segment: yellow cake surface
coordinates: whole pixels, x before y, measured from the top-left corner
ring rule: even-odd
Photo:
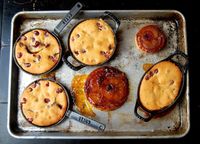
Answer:
[[[72,52],[76,59],[77,59],[81,62],[88,65],[95,65],[103,63],[110,58],[113,54],[115,50],[115,37],[112,29],[104,20],[100,19],[90,19],[82,22],[75,27],[72,32],[70,36],[70,40],[69,42],[70,48]]]
[[[173,63],[169,61],[164,61],[157,64],[151,68],[149,72],[145,75],[142,81],[140,86],[139,97],[142,104],[145,108],[152,111],[155,110],[159,110],[171,104],[175,99],[178,96],[182,80],[182,74],[178,66],[177,66]]]
[[[16,44],[15,49],[15,56],[18,63],[24,70],[30,73],[35,74],[41,74],[46,72],[52,69],[58,62],[61,56],[61,48],[56,38],[51,34],[48,31],[40,29],[36,29],[26,33],[22,36],[21,37]]]
[[[61,120],[64,116],[68,105],[67,100],[66,94],[63,88],[56,83],[49,80],[40,80],[35,82],[26,88],[23,92],[20,98],[20,102],[23,114],[28,121],[38,126],[49,126],[56,123]]]

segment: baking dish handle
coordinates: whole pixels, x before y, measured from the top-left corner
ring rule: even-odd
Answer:
[[[179,50],[176,51],[176,52],[168,57],[167,60],[169,60],[177,64],[183,69],[183,70],[185,74],[188,68],[189,62],[188,56],[184,53]],[[177,57],[175,56],[182,56],[180,57],[184,58],[185,61],[184,64],[181,63],[179,59],[179,61],[174,60],[173,58]]]
[[[65,52],[62,58],[62,61],[66,62],[64,63],[66,64],[72,69],[76,71],[77,71],[83,68],[84,66],[85,68],[85,66],[81,64],[78,66],[73,65],[73,64],[68,61],[69,56],[71,56],[71,55],[70,51],[66,51],[68,52]]]
[[[145,122],[147,122],[151,120],[153,116],[151,113],[147,112],[146,111],[142,109],[145,113],[148,113],[148,116],[146,117],[141,116],[138,112],[138,108],[141,108],[137,100],[135,107],[134,112],[137,117]]]
[[[113,30],[115,34],[118,30],[120,25],[120,20],[114,15],[110,12],[109,11],[105,11],[103,17],[102,15],[102,19],[106,19],[104,18],[108,17],[115,22],[115,29]]]
[[[98,130],[99,131],[104,131],[106,126],[105,125],[101,123],[86,117],[75,112],[68,110],[67,114],[65,115],[68,117],[77,121],[81,123],[89,126],[93,128]]]
[[[68,12],[58,25],[54,28],[54,31],[58,36],[61,32],[65,27],[72,19],[77,13],[78,15],[78,13],[81,9],[83,6],[80,2],[77,2],[69,12],[69,14]]]

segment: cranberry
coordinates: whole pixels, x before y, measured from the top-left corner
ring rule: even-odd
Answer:
[[[28,118],[27,120],[32,123],[33,119],[34,118]]]
[[[39,32],[38,31],[34,31],[34,33],[37,37],[39,34]]]
[[[75,54],[78,55],[79,55],[79,52],[78,51],[74,51]]]
[[[25,67],[30,67],[32,65],[29,63],[24,63]]]
[[[49,36],[49,33],[46,31],[45,30],[44,36],[47,37]]]
[[[155,69],[154,72],[155,74],[158,73],[158,69]]]
[[[48,56],[48,58],[52,60],[52,61],[56,63],[57,61],[56,57],[52,56]]]
[[[49,103],[50,101],[50,99],[49,98],[45,98],[44,101],[45,103]]]
[[[22,36],[21,39],[23,40],[27,40],[27,37],[26,36]]]
[[[154,76],[153,75],[153,72],[151,70],[149,73],[150,77]]]
[[[49,42],[48,44],[45,45],[46,48],[50,46]]]
[[[38,58],[38,62],[39,61],[41,60],[41,56],[39,54],[37,58]]]
[[[37,41],[36,40],[35,45],[32,46],[36,48],[41,44],[39,43],[41,42]]]
[[[149,80],[150,76],[148,75],[146,75],[145,78],[147,80]]]
[[[49,87],[49,82],[48,83],[47,81],[46,86]]]
[[[102,30],[103,28],[103,27],[98,21],[96,24],[99,30]]]
[[[56,93],[62,93],[63,91],[63,89],[62,88],[58,88],[56,91]]]
[[[87,50],[83,49],[82,48],[81,53],[86,53],[86,51]]]
[[[19,44],[20,47],[24,46],[24,45],[21,41]]]
[[[30,86],[29,91],[29,92],[33,91],[33,90]]]
[[[23,54],[20,52],[18,53],[17,54],[17,58],[21,58]]]
[[[62,105],[57,103],[57,106],[61,109],[62,109]]]
[[[33,37],[31,39],[33,43],[35,40],[35,38]]]
[[[80,36],[80,34],[75,35],[77,36],[78,39]]]

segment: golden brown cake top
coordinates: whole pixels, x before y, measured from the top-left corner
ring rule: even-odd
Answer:
[[[111,28],[104,20],[100,19],[90,19],[82,22],[75,27],[72,32],[70,36],[70,40],[69,42],[70,48],[72,52],[76,59],[77,59],[81,62],[88,65],[95,65],[103,63],[110,58],[113,54],[115,50],[115,37],[112,29]]]
[[[67,96],[64,90],[61,86],[56,83],[49,80],[40,80],[33,83],[26,88],[25,89],[22,94],[20,98],[20,102],[22,110],[23,113],[26,119],[33,124],[39,126],[49,126],[56,123],[64,117],[67,107],[68,103],[67,102]]]
[[[142,81],[140,86],[139,97],[142,104],[145,108],[152,111],[155,110],[159,110],[170,105],[176,98],[178,96],[182,81],[182,74],[178,66],[177,66],[173,63],[169,61],[164,61],[159,63],[154,66],[147,72]]]
[[[51,34],[48,31],[40,29],[36,29],[30,31],[26,33],[22,36],[21,37],[16,44],[15,49],[15,56],[18,63],[24,70],[30,73],[35,74],[41,74],[46,72],[52,69],[58,62],[61,56],[61,48],[56,38]]]

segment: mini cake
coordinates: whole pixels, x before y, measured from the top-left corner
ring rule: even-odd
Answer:
[[[87,65],[94,65],[101,64],[110,59],[113,54],[115,50],[115,36],[112,29],[104,20],[100,19],[90,19],[82,22],[75,27],[71,33],[69,41],[69,45],[74,57],[79,61]]]
[[[140,29],[136,35],[135,40],[136,40],[136,44],[138,47],[140,49],[145,52],[152,53],[153,53],[157,52],[163,48],[164,48],[164,47],[166,43],[166,37],[163,31],[156,25],[149,25],[147,26],[146,26],[141,29]]]
[[[61,48],[56,38],[46,30],[38,29],[37,29],[29,31],[22,36],[20,37],[15,46],[15,57],[18,64],[23,70],[32,74],[41,74],[46,72],[52,69],[58,63],[61,56]]]
[[[85,87],[84,90],[86,94],[86,96],[89,102],[95,107],[101,110],[105,111],[109,111],[114,110],[118,108],[124,104],[128,97],[129,91],[129,87],[128,80],[125,74],[117,69],[112,67],[109,67],[105,66],[107,67],[102,67],[97,69],[90,73],[85,83]]]
[[[168,106],[173,103],[177,96],[178,96],[179,92],[182,82],[182,74],[178,66],[173,63],[169,61],[164,61],[155,65],[146,73],[141,82],[140,88],[139,91],[139,98],[143,106],[150,111],[159,110]]]
[[[26,87],[21,96],[20,102],[21,106],[22,112],[27,120],[31,123],[38,126],[49,126],[54,124],[60,121],[64,116],[67,109],[68,104],[67,101],[67,96],[64,89],[61,86],[54,82],[49,80],[42,79],[37,81],[36,81],[31,84],[27,87]]]

